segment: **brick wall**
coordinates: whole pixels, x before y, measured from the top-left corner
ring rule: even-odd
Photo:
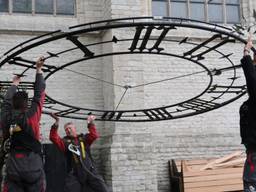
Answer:
[[[93,154],[99,168],[113,192],[126,192],[130,191],[145,192],[167,192],[169,188],[169,180],[167,163],[169,159],[186,159],[202,157],[218,157],[244,148],[240,145],[239,126],[239,117],[238,112],[240,104],[246,99],[246,95],[239,100],[219,109],[200,115],[176,120],[145,123],[128,123],[96,122],[101,137],[93,146]],[[0,15],[0,55],[14,46],[43,32],[59,29],[65,29],[69,26],[85,22],[91,22],[96,20],[123,17],[148,15],[151,9],[149,0],[142,1],[136,0],[127,1],[123,0],[87,0],[78,2],[77,17],[62,17],[14,15]],[[125,85],[133,85],[140,84],[170,76],[183,74],[202,69],[198,66],[193,65],[180,59],[163,56],[141,55],[123,55],[96,59],[79,63],[70,69],[115,83],[121,83]],[[108,86],[101,82],[91,80],[64,70],[47,80],[47,89],[53,96],[70,104],[77,103],[82,106],[109,109],[114,109],[119,102],[124,90],[118,87]],[[195,76],[189,84],[187,78],[169,83],[157,84],[157,86],[147,86],[129,90],[125,96],[125,100],[120,104],[119,109],[147,108],[174,102],[181,101],[199,92],[204,86],[207,77],[200,79]],[[62,43],[54,42],[46,46],[42,46],[25,56],[34,59],[47,51],[56,51],[71,47],[70,42]],[[110,39],[114,33],[124,37],[133,31],[113,30],[100,35],[94,34],[85,36],[80,40],[86,43]],[[47,116],[42,116],[42,125],[44,142],[49,142],[48,137],[50,126],[54,121]],[[254,1],[243,1],[242,9],[246,18],[251,18],[247,21],[252,22],[252,11],[256,6]],[[1,80],[10,80],[13,73],[19,69],[13,66],[1,68]],[[184,31],[171,34],[177,38],[188,36],[200,37],[202,42],[206,35],[195,33],[189,29]],[[113,46],[108,44],[98,46],[96,52],[108,52],[125,49],[117,44]],[[241,57],[243,45],[236,42],[231,52],[235,53],[232,57],[238,64]],[[82,53],[77,52],[61,59],[50,60],[57,65],[63,61],[71,60]],[[86,128],[84,121],[74,120],[77,125],[79,132],[84,132]],[[162,44],[167,49],[177,53],[181,48],[176,45]],[[215,58],[211,58],[206,62],[210,65],[220,61]],[[61,126],[71,119],[62,119]],[[64,136],[64,131],[60,128],[60,134]],[[33,74],[29,73],[28,78],[33,78]],[[243,82],[243,74],[238,74]],[[68,87],[63,90],[63,86]]]

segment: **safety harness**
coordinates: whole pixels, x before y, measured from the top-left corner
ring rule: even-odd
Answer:
[[[74,144],[72,141],[73,140],[68,139],[66,140],[68,145],[68,149],[72,154],[72,158],[73,158],[76,165],[80,164],[83,170],[89,174],[91,176],[95,178],[104,182],[102,178],[100,177],[99,177],[93,173],[85,166],[84,161],[87,159],[85,158],[90,158],[91,160],[91,157],[87,157],[86,154],[86,145],[84,141],[83,140],[83,135],[78,135],[79,145]],[[89,151],[87,154],[90,156],[90,155]]]
[[[28,151],[28,152],[32,151],[39,154],[41,153],[42,146],[41,148],[41,143],[30,134],[26,128],[27,125],[25,121],[24,114],[22,113],[17,113],[17,112],[12,115],[12,119],[11,124],[9,130],[9,138],[5,141],[4,145],[4,149],[5,151],[14,150]]]

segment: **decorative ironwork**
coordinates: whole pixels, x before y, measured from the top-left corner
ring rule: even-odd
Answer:
[[[45,79],[47,80],[58,72],[65,70],[95,81],[101,81],[103,85],[114,86],[123,90],[122,95],[116,107],[112,110],[84,107],[77,105],[73,105],[57,100],[50,96],[51,93],[47,94],[44,107],[44,113],[54,112],[63,117],[78,119],[83,119],[85,114],[91,113],[97,116],[97,120],[108,121],[113,121],[138,122],[168,120],[192,116],[216,109],[234,101],[242,96],[246,93],[245,81],[238,81],[239,77],[236,72],[241,69],[239,63],[234,63],[231,58],[235,55],[228,50],[221,50],[222,46],[233,45],[236,41],[243,44],[247,42],[241,36],[241,32],[231,27],[226,27],[215,24],[186,19],[164,17],[160,18],[152,17],[136,17],[99,21],[70,27],[68,32],[56,31],[31,39],[16,46],[5,53],[1,58],[0,67],[10,64],[20,68],[18,75],[23,76],[27,75],[30,71],[35,70],[35,62],[32,58],[27,58],[26,53],[38,47],[59,41],[68,42],[72,45],[72,47],[54,52],[53,50],[45,52],[46,58],[46,63],[43,69],[45,73]],[[193,71],[172,77],[147,82],[143,84],[131,85],[122,85],[122,83],[108,81],[70,68],[72,66],[78,63],[109,56],[124,55],[128,55],[134,56],[140,54],[159,55],[181,59],[196,65],[202,69],[198,71]],[[200,74],[206,76],[209,81],[205,83],[205,87],[200,93],[182,101],[157,107],[151,107],[143,109],[124,109],[120,110],[119,106],[123,101],[127,92],[134,89],[160,83],[195,76]],[[172,38],[171,33],[181,29],[190,29],[209,34],[209,38],[198,43],[198,41],[193,41],[194,37]],[[86,44],[79,38],[93,32],[98,34],[105,32],[112,29],[113,35],[110,39],[92,42]],[[59,59],[64,55],[74,51],[81,52],[81,57],[73,59],[59,65],[49,62],[53,59]],[[102,46],[108,44],[127,47],[113,52],[96,52],[95,46]],[[219,63],[226,63],[225,65],[219,64],[210,69],[204,62],[211,53],[218,55]],[[178,46],[183,47],[186,45],[191,48],[182,49],[181,53],[165,47],[163,44],[174,43]],[[20,89],[32,90],[33,86],[33,81],[21,83]],[[115,34],[115,30],[123,30],[124,28],[133,32],[129,35],[124,37],[119,34]],[[0,84],[2,89],[6,89],[11,83],[0,79]],[[220,77],[227,80],[225,83],[216,81]],[[255,52],[255,48],[251,49]]]

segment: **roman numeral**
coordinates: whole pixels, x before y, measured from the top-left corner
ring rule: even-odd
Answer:
[[[118,120],[122,117],[123,113],[124,112],[118,112],[118,115],[116,116],[116,120]]]
[[[27,68],[26,71],[29,69],[36,69],[36,65],[35,67],[36,62],[31,60],[25,59],[21,57],[16,57],[8,62],[10,63],[8,64],[13,64],[19,66],[25,67]],[[44,64],[42,68],[42,71],[46,72],[50,72],[56,69],[57,69],[57,67],[45,64]]]
[[[105,119],[107,116],[109,112],[104,112],[104,113],[101,117],[101,119]]]
[[[219,58],[220,59],[228,58],[233,55],[233,53],[229,53],[229,54],[224,55]]]
[[[186,43],[188,41],[188,37],[186,37],[180,41],[179,44]]]
[[[223,38],[221,34],[215,34],[210,38],[200,44],[199,44],[195,47],[189,51],[188,51],[183,54],[184,56],[185,57],[190,55],[191,58],[197,58],[197,60],[201,60],[205,58],[202,56],[206,54],[211,51],[212,51],[225,44],[229,42],[235,42],[235,39],[230,39],[227,37]],[[207,47],[205,46],[216,39],[218,39],[222,40],[222,41],[213,46],[208,48],[200,53],[198,53],[194,55],[192,55],[193,53],[202,48],[203,48]]]
[[[72,108],[68,108],[70,109],[60,111],[55,114],[59,116],[64,116],[71,113],[76,113],[74,112],[80,111],[80,109]]]
[[[206,92],[211,93],[233,93],[237,94],[242,93],[246,90],[246,86],[245,85],[243,86],[226,86],[218,85],[214,85]]]
[[[79,41],[77,36],[68,36],[67,39],[69,40],[74,44],[85,54],[84,57],[93,57],[95,53],[91,51],[84,45]]]
[[[181,107],[187,109],[196,110],[194,111],[210,110],[220,105],[220,104],[209,101],[204,100],[200,99],[194,99],[189,101],[188,101],[185,103],[180,104],[179,107]]]
[[[211,74],[214,75],[221,75],[222,73],[222,72],[236,69],[237,68],[241,68],[241,65],[236,65],[232,66],[223,68],[215,69],[211,70]]]
[[[115,116],[115,120],[119,120],[122,116],[124,112],[112,112],[114,111],[108,112],[109,111],[105,112],[104,113],[101,117],[102,120],[110,120],[114,118]]]
[[[164,48],[160,48],[159,46],[163,40],[170,29],[177,29],[173,26],[169,27],[160,27],[156,28],[153,26],[146,27],[140,26],[136,28],[136,31],[131,45],[129,49],[132,52],[137,49],[141,52],[145,51],[143,50],[149,50],[147,51],[151,52],[155,49],[158,53],[159,52],[165,49]],[[163,31],[161,33],[154,44],[154,45],[149,48],[147,48],[147,44],[149,40],[153,40],[149,37],[151,37],[151,34],[154,29]],[[146,30],[144,37],[140,37],[142,36],[142,31],[143,31]],[[139,42],[142,38],[141,44],[139,46]]]
[[[151,120],[157,120],[170,119],[174,117],[164,108],[158,108],[160,109],[147,110],[143,110],[143,113]]]
[[[34,90],[34,82],[21,82],[18,87],[19,89],[26,90]]]
[[[49,58],[54,57],[59,57],[58,54],[47,51],[47,52],[49,56]]]
[[[18,89],[25,90],[34,90],[34,82],[20,82],[20,85],[19,83]],[[11,87],[12,82],[10,81],[1,81],[0,84],[1,85],[1,89],[7,90],[10,85]]]
[[[52,105],[56,104],[56,102],[48,97],[45,97],[44,104],[45,105]],[[48,108],[49,108],[49,107],[48,106]]]

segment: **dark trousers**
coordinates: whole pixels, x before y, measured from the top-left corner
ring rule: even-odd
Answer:
[[[99,179],[100,177],[101,176],[97,175],[98,178],[92,177],[93,176],[88,176],[87,175],[86,180],[81,181],[81,178],[79,178],[71,173],[66,177],[65,182],[64,192],[108,192],[108,188],[103,179]]]
[[[14,152],[12,151],[9,155],[9,156],[6,163],[6,175],[4,179],[4,181],[3,192],[45,192],[46,187],[45,176],[43,168],[43,164],[42,159],[40,155],[33,152]]]
[[[247,157],[244,166],[243,178],[244,188],[244,192],[256,192],[256,152],[247,152]]]

